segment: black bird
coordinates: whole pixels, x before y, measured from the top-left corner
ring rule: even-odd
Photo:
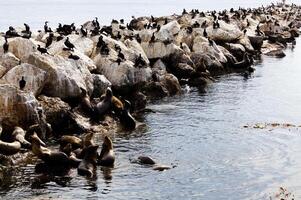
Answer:
[[[243,32],[245,36],[247,32],[247,29],[244,29]]]
[[[46,48],[39,47],[41,46],[39,44],[37,50],[42,54],[49,54]]]
[[[24,23],[25,28],[25,32],[29,33],[30,32],[30,28],[28,24]]]
[[[121,60],[125,60],[125,56],[124,55],[121,51],[121,48],[118,52],[118,56]]]
[[[166,25],[168,23],[168,19],[166,18],[165,17],[164,25]]]
[[[66,47],[67,47],[71,50],[73,50],[75,47],[69,40],[68,36],[64,43]]]
[[[206,31],[206,27],[203,32],[203,35],[206,39],[208,36],[208,35]]]
[[[103,55],[109,55],[110,50],[107,45],[108,44],[105,44],[101,46],[100,53]]]
[[[208,39],[210,47],[211,46],[213,46],[214,42],[212,41],[214,40]]]
[[[5,44],[4,42],[3,47],[4,53],[7,53],[9,48],[9,43],[8,45],[7,37],[5,37]]]
[[[155,19],[151,14],[151,21],[154,22],[155,20]]]
[[[30,30],[29,32],[22,35],[22,38],[29,39],[31,38],[32,32]]]
[[[206,28],[207,26],[207,21],[206,20],[202,23],[201,28]]]
[[[118,64],[119,66],[120,64],[122,61],[123,60],[118,57],[116,61]]]
[[[48,21],[46,21],[44,25],[44,30],[45,32],[49,32]]]
[[[105,43],[103,40],[103,36],[99,36],[99,38],[96,46],[98,47],[96,48],[101,48]]]
[[[196,20],[195,23],[191,26],[194,28],[199,28],[200,26],[200,25]]]
[[[157,32],[159,32],[161,27],[159,24],[157,27]]]
[[[138,43],[141,43],[142,42],[141,38],[139,34],[136,34],[135,37]]]
[[[182,15],[187,14],[187,13],[186,9],[183,9]]]
[[[24,77],[23,75],[22,78],[19,82],[19,86],[21,90],[23,90],[26,84],[26,80],[25,82]]]
[[[79,56],[75,55],[74,55],[71,53],[68,58],[71,59],[75,60],[79,60],[81,58]]]
[[[192,27],[188,26],[190,27],[187,27],[187,31],[185,31],[189,34],[191,34],[193,31]]]
[[[116,51],[118,52],[122,50],[121,49],[119,45],[115,44],[115,46],[114,46]]]
[[[146,63],[142,57],[140,53],[139,55],[135,60],[135,67],[140,67],[138,68],[145,66],[146,64]]]
[[[48,38],[47,36],[46,42],[46,46],[45,47],[47,48],[52,44],[54,35],[52,34],[54,33],[50,33],[49,36]]]
[[[156,42],[155,41],[156,37],[155,39],[155,33],[153,33],[151,38],[150,43]]]
[[[61,34],[61,32],[59,36],[57,36],[56,41],[59,41],[63,39],[65,37]]]
[[[82,24],[81,26],[81,29],[80,30],[83,37],[87,37],[87,28],[85,31]]]
[[[120,19],[120,23],[123,24],[124,24],[124,19]]]

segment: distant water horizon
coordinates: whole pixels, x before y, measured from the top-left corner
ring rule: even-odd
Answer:
[[[247,1],[239,0],[221,0],[217,1],[207,0],[190,0],[186,1],[172,0],[167,0],[163,1],[159,0],[104,0],[101,1],[97,0],[45,0],[41,2],[40,0],[10,0],[8,1],[0,0],[0,31],[5,32],[9,26],[19,27],[23,27],[23,23],[29,24],[33,30],[37,30],[42,29],[45,21],[49,21],[49,26],[54,28],[57,27],[58,23],[66,24],[70,24],[74,22],[77,26],[95,18],[98,17],[101,24],[109,24],[113,18],[118,19],[124,18],[128,22],[133,15],[137,17],[144,16],[162,16],[171,15],[175,13],[180,13],[184,7],[188,10],[193,9],[197,9],[205,11],[210,10],[218,10],[242,7],[256,7],[269,4],[273,2],[275,3],[280,1],[262,0],[251,0]],[[286,2],[289,3],[301,4],[301,0],[292,0]]]

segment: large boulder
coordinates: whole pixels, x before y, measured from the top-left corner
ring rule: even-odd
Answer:
[[[7,52],[9,53],[2,54],[0,58],[0,65],[1,65],[5,68],[5,72],[9,71],[9,70],[18,65],[19,65],[20,61],[17,57],[12,54],[13,53]]]
[[[29,56],[29,63],[36,66],[41,69],[47,72],[48,76],[42,93],[48,96],[55,97],[59,97],[63,99],[76,98],[81,96],[81,88],[83,88],[91,94],[93,90],[93,78],[87,67],[84,62],[73,60],[67,60],[60,56],[41,55],[36,53],[34,53]]]
[[[33,124],[39,123],[39,113],[38,115],[39,106],[38,102],[32,93],[27,93],[20,90],[16,87],[12,85],[6,84],[0,84],[0,122],[3,126],[3,127],[8,129],[12,129],[16,126],[20,126],[26,128]]]
[[[94,58],[94,61],[97,67],[97,72],[104,75],[112,84],[112,86],[116,87],[117,88],[131,86],[141,83],[150,81],[152,70],[148,67],[138,68],[134,67],[134,66],[133,62],[129,61],[128,60],[120,63],[120,66],[116,61],[115,63],[116,59],[113,55],[105,56],[104,56],[100,54]]]
[[[93,78],[94,88],[92,95],[94,97],[99,97],[103,94],[104,94],[107,88],[112,86],[111,82],[103,75],[96,74],[92,74]]]
[[[44,86],[46,79],[46,71],[43,70],[33,65],[24,63],[13,68],[6,73],[0,80],[2,82],[10,84],[19,87],[19,81],[24,77],[26,84],[24,90],[24,91],[29,92],[33,92],[36,97],[42,90]]]
[[[14,38],[9,41],[9,51],[12,53],[19,59],[23,62],[27,62],[30,54],[37,51],[37,47],[35,43],[30,39],[26,39],[18,37],[19,38]]]
[[[229,24],[221,20],[219,22],[220,26],[221,27],[217,29],[213,29],[213,26],[208,27],[207,29],[208,37],[215,41],[228,42],[232,42],[238,40],[243,34],[237,26],[233,24]]]
[[[148,58],[151,59],[163,58],[175,53],[183,51],[179,47],[172,43],[167,45],[166,45],[162,42],[153,42],[155,43],[142,42],[142,44],[141,45]]]
[[[174,36],[178,34],[180,30],[181,26],[179,24],[176,20],[170,22],[165,25],[162,26],[157,34],[155,34],[156,38],[160,40],[160,41],[164,41],[168,39],[171,40],[173,40]]]

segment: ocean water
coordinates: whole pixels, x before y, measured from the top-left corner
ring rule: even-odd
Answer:
[[[116,154],[116,166],[112,169],[98,167],[95,179],[87,179],[78,175],[74,169],[66,177],[53,177],[40,187],[34,186],[37,181],[47,179],[34,173],[34,167],[32,163],[20,166],[6,174],[7,182],[0,190],[1,199],[126,199],[204,199],[208,200],[225,199],[233,200],[252,199],[274,199],[281,187],[287,191],[289,199],[301,199],[301,131],[300,127],[301,123],[301,59],[301,40],[298,38],[296,48],[289,47],[285,52],[287,56],[282,59],[263,57],[262,61],[255,65],[256,71],[252,76],[246,79],[242,74],[236,73],[219,77],[216,82],[208,86],[206,94],[194,88],[186,88],[184,95],[163,99],[148,106],[156,112],[147,114],[138,120],[146,125],[131,133],[117,132],[113,137]],[[79,24],[98,15],[101,22],[108,23],[113,18],[128,18],[132,15],[139,16],[152,14],[156,16],[182,12],[182,8],[219,9],[242,6],[259,6],[270,1],[179,1],[169,0],[162,2],[157,0],[149,1],[128,0],[96,1],[68,1],[64,0],[44,1],[30,0],[5,2],[0,0],[0,28],[4,28],[11,24],[15,26],[26,22],[36,28],[42,27],[43,21],[48,20],[53,27],[59,22]],[[176,167],[163,172],[154,171],[149,167],[130,162],[140,155],[149,155],[162,164],[172,165]],[[270,123],[292,124],[292,126],[261,126]]]

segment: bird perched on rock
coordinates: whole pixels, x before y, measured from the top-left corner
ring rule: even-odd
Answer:
[[[119,49],[118,52],[118,56],[121,60],[125,60],[125,56],[124,55],[121,51],[121,49]]]
[[[150,43],[154,43],[156,39],[155,37],[155,33],[153,33],[151,39],[150,38]]]
[[[24,23],[25,28],[25,32],[28,33],[30,32],[30,28],[28,24]]]
[[[85,31],[82,24],[81,26],[81,29],[80,30],[83,37],[87,37],[87,28]]]
[[[208,36],[206,29],[206,27],[203,32],[203,35],[206,39]]]
[[[4,42],[3,47],[4,53],[7,53],[9,48],[9,43],[8,45],[7,37],[5,37],[5,44]]]
[[[48,37],[46,39],[46,43],[45,47],[47,48],[52,44],[54,35],[52,34],[54,33],[50,33]]]
[[[64,43],[64,45],[70,49],[71,50],[72,50],[76,47],[69,41],[69,37],[68,36]]]
[[[135,60],[135,67],[140,67],[138,68],[145,66],[146,64],[145,60],[142,58],[141,54],[139,54],[139,55]]]
[[[41,46],[39,44],[37,50],[42,54],[49,54],[46,48],[39,47]]]
[[[20,91],[21,90],[23,90],[26,84],[26,82],[24,78],[24,76],[22,76],[22,78],[19,82]]]
[[[52,32],[50,28],[48,26],[48,21],[46,21],[44,25],[44,31],[45,33],[50,32]]]
[[[80,59],[80,57],[71,53],[68,57],[69,59],[78,60]]]

